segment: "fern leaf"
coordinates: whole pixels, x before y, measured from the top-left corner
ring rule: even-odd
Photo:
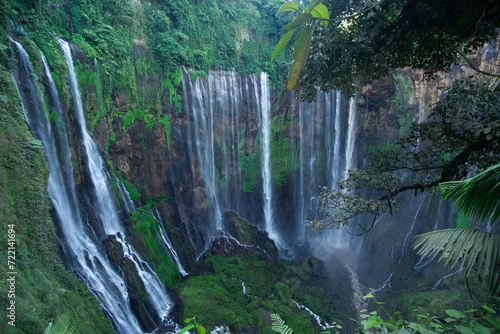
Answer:
[[[66,313],[58,317],[57,321],[55,323],[51,322],[49,324],[45,330],[44,329],[44,334],[73,334],[75,330],[74,327],[70,327],[70,317],[68,313]]]
[[[270,316],[273,321],[273,323],[271,329],[279,333],[284,334],[292,334],[293,330],[286,325],[279,315],[279,314],[274,313]]]

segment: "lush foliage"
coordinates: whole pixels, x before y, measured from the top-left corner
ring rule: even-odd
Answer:
[[[445,264],[452,267],[461,261],[461,269],[465,267],[467,276],[475,271],[478,278],[486,277],[490,293],[497,295],[500,289],[500,238],[497,234],[476,230],[468,230],[455,229],[451,230],[441,230],[419,235],[414,244],[414,248],[419,248],[419,255],[434,258],[441,252],[440,260],[445,258]],[[500,184],[499,175],[500,165],[497,164],[474,176],[462,181],[445,182],[440,185],[445,198],[450,199],[459,206],[462,212],[473,218],[490,222],[496,225],[499,219],[498,208],[500,204],[500,199],[498,188]]]
[[[487,84],[480,81],[456,81],[445,98],[438,103],[431,114],[425,122],[411,124],[403,136],[393,144],[377,149],[373,149],[366,152],[367,167],[350,171],[348,179],[339,182],[340,191],[325,190],[320,197],[320,209],[327,217],[327,221],[315,221],[308,223],[314,228],[320,229],[348,224],[351,219],[362,213],[370,213],[377,216],[385,212],[394,212],[398,207],[400,194],[406,191],[421,191],[433,189],[443,182],[459,179],[474,171],[486,168],[496,163],[499,158],[500,131],[498,131],[498,122],[500,106],[500,91],[490,91]],[[365,189],[373,189],[371,197],[366,197]]]
[[[176,265],[171,259],[159,241],[159,221],[154,217],[152,213],[142,208],[140,208],[131,215],[130,221],[134,224],[133,231],[138,232],[145,248],[143,252],[146,260],[161,279],[167,288],[173,288],[180,283],[181,278],[178,267]]]
[[[358,82],[367,81],[387,75],[390,69],[409,67],[424,70],[426,78],[431,78],[439,71],[448,70],[452,64],[459,61],[458,50],[466,54],[474,50],[497,37],[497,29],[500,24],[500,7],[495,0],[444,2],[433,2],[421,0],[411,0],[401,1],[395,0],[373,1],[328,0],[322,2],[328,9],[330,20],[310,15],[302,21],[308,24],[316,23],[314,34],[307,52],[300,37],[295,45],[296,59],[301,50],[304,51],[307,63],[301,57],[300,62],[304,68],[298,87],[302,96],[311,99],[315,96],[317,86],[326,91],[339,88],[346,95],[354,95]],[[320,26],[319,22],[329,22],[328,27]],[[303,40],[309,40],[308,33]],[[296,22],[301,23],[298,16]],[[287,32],[292,27],[288,25]],[[312,0],[311,4],[318,3]]]
[[[6,232],[8,224],[14,226],[16,243],[11,245],[15,247],[16,283],[15,299],[8,299],[9,287],[6,278],[0,282],[0,303],[5,311],[11,300],[15,300],[16,310],[16,318],[15,327],[7,325],[6,317],[0,323],[0,333],[42,333],[52,319],[69,311],[75,331],[107,333],[113,332],[111,325],[102,312],[96,299],[73,274],[66,269],[59,254],[56,236],[56,228],[51,216],[51,206],[47,191],[48,171],[44,160],[41,142],[32,137],[26,124],[16,91],[10,75],[12,55],[4,34],[0,38],[0,212],[2,227]],[[5,264],[12,253],[8,253],[7,233],[4,233],[0,247],[0,257]]]
[[[268,334],[274,333],[266,324],[266,317],[273,313],[279,313],[298,333],[315,333],[317,329],[308,313],[304,310],[299,310],[292,300],[304,304],[315,312],[326,317],[327,321],[336,321],[336,316],[332,311],[331,302],[322,298],[325,292],[322,288],[309,286],[308,280],[311,268],[307,271],[307,261],[300,267],[288,266],[280,261],[273,260],[262,254],[253,252],[227,258],[213,254],[206,256],[205,261],[212,269],[213,273],[189,278],[181,287],[180,294],[185,306],[184,313],[185,318],[195,313],[197,322],[205,327],[213,326],[221,323],[230,327],[232,331],[239,332],[248,326],[256,325],[259,333]]]
[[[497,313],[497,305],[483,305],[478,308],[474,308],[474,305],[466,303],[466,310],[462,311],[455,309],[445,309],[446,318],[442,319],[440,316],[431,314],[418,314],[416,321],[410,321],[403,318],[399,312],[391,316],[383,307],[384,302],[377,301],[373,292],[362,298],[371,299],[378,309],[370,312],[366,308],[360,312],[363,319],[359,324],[361,325],[359,329],[361,333],[369,333],[374,330],[378,333],[387,333],[391,331],[394,333],[425,333],[429,334],[440,333],[493,333],[500,329],[500,322]],[[383,320],[385,315],[389,316],[389,320]]]

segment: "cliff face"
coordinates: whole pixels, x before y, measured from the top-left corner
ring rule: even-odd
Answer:
[[[367,286],[383,285],[384,282],[393,286],[393,291],[401,291],[417,284],[421,286],[431,285],[447,273],[437,266],[417,257],[411,249],[412,240],[415,235],[439,228],[455,227],[457,223],[457,214],[441,197],[430,194],[413,193],[404,195],[401,205],[401,211],[393,216],[381,218],[373,229],[362,240],[357,267],[361,280]],[[400,135],[404,135],[412,122],[424,122],[437,102],[444,97],[455,81],[467,77],[473,77],[479,80],[482,74],[478,73],[464,61],[460,65],[455,65],[449,73],[440,73],[433,81],[422,81],[422,72],[405,69],[393,72],[390,77],[362,86],[359,95],[359,108],[357,149],[359,154],[368,148],[379,147],[394,143]],[[496,73],[500,65],[500,48],[497,41],[493,42],[478,50],[477,54],[469,56],[471,60],[479,70]],[[359,156],[359,167],[363,166],[363,158]]]
[[[132,2],[135,7],[116,9],[121,15],[112,16],[115,30],[94,20],[87,10],[92,6],[83,1],[64,4],[69,19],[68,30],[73,34],[72,55],[75,61],[87,124],[110,173],[110,186],[130,243],[157,271],[166,287],[175,289],[182,279],[172,252],[159,246],[158,227],[163,226],[185,270],[192,275],[211,270],[199,257],[206,250],[212,255],[231,256],[231,247],[244,249],[247,243],[258,243],[260,255],[279,253],[266,232],[273,237],[281,256],[291,258],[322,251],[317,244],[326,245],[322,255],[335,269],[335,288],[347,291],[333,305],[341,311],[350,294],[343,263],[329,257],[333,248],[352,247],[360,279],[367,286],[380,286],[389,277],[402,282],[420,272],[419,261],[409,250],[411,236],[444,225],[456,218],[446,205],[426,195],[408,196],[409,205],[395,216],[383,218],[368,236],[356,239],[334,232],[317,237],[304,227],[304,221],[318,218],[316,197],[320,186],[331,186],[345,176],[344,169],[364,166],[362,150],[395,140],[414,122],[423,121],[447,88],[459,77],[474,73],[459,67],[431,82],[422,82],[422,73],[406,70],[394,72],[392,76],[362,86],[356,100],[349,101],[336,92],[320,93],[315,103],[301,103],[292,94],[269,89],[278,82],[268,82],[268,76],[246,75],[253,67],[240,66],[240,73],[213,68],[207,73],[199,70],[214,56],[211,49],[189,48],[180,27],[174,32],[145,37],[148,26],[135,23],[125,30],[134,15],[142,15],[140,2]],[[78,291],[80,297],[88,294],[63,267],[56,254],[56,244],[45,187],[48,176],[42,165],[40,144],[27,133],[9,75],[3,70],[1,78],[2,87],[10,87],[8,112],[1,118],[1,187],[8,190],[1,214],[17,225],[20,218],[35,216],[19,224],[31,258],[51,258],[48,268],[24,262],[23,287],[31,284],[38,272],[58,272],[57,277],[48,276],[47,281],[64,280],[53,296],[63,301],[65,290]],[[78,193],[93,196],[90,173],[68,86],[68,71],[55,38],[48,42],[38,32],[31,34],[49,60],[63,106],[73,160],[73,172]],[[131,306],[145,329],[153,330],[158,322],[147,299],[132,260],[126,257],[119,235],[111,234],[99,242],[116,270],[124,274],[131,297]],[[264,47],[255,27],[236,30],[237,46],[220,60],[230,68],[232,58],[255,60],[252,50]],[[494,72],[499,68],[499,44],[490,44],[473,59],[483,70]],[[201,64],[185,62],[188,66],[164,72],[154,61],[181,55],[169,54],[169,50],[187,51],[190,60],[197,59]],[[144,6],[154,27],[165,28],[177,20],[162,17],[160,8]],[[37,50],[32,47],[30,52],[44,91],[49,90]],[[99,231],[90,199],[81,202],[87,223]],[[238,247],[223,238],[212,243],[223,231],[238,239]],[[99,316],[95,332],[110,330],[110,326]],[[49,311],[28,330],[40,331]],[[100,27],[100,35],[82,27],[92,22]],[[225,36],[214,49],[231,49]],[[31,45],[20,27],[15,37]],[[15,46],[4,38],[5,45],[12,45],[12,52],[4,59],[15,59]],[[326,279],[324,271],[309,269],[316,278]],[[437,269],[425,279],[432,283],[441,272]],[[13,179],[25,186],[18,197]],[[265,145],[264,126],[269,126],[269,147]],[[69,298],[68,307],[87,304]],[[182,21],[182,11],[172,11],[171,15]],[[307,260],[310,267],[322,267],[314,260]],[[236,216],[242,217],[256,227],[250,228]],[[91,319],[97,307],[95,302],[87,317]],[[61,8],[55,5],[48,10],[52,15]],[[174,313],[179,320],[182,316],[180,306]],[[173,291],[176,306],[183,305]],[[265,111],[270,117],[267,123],[262,119]],[[137,210],[129,209],[130,201]],[[27,205],[27,212],[18,209]]]

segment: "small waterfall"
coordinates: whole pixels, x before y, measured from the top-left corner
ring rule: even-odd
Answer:
[[[466,268],[460,268],[460,269],[443,277],[436,282],[432,289],[434,290],[438,290],[437,289],[442,282],[446,279],[454,275],[459,273],[465,269]]]
[[[271,171],[271,162],[270,157],[271,151],[270,147],[271,137],[271,112],[270,114],[271,104],[269,94],[269,87],[267,74],[262,72],[260,76],[261,92],[260,104],[261,110],[262,156],[263,154],[262,165],[263,191],[264,199],[265,230],[269,233],[269,237],[280,244],[279,235],[275,230],[272,203]]]
[[[125,210],[128,214],[135,210],[135,206],[132,199],[131,199],[130,195],[125,186],[119,179],[115,177],[115,179]]]
[[[330,324],[329,323],[325,321],[325,323],[323,326],[321,317],[313,312],[307,307],[303,305],[300,304],[294,300],[291,301],[300,309],[298,310],[304,309],[315,319],[317,323],[323,330],[327,330],[330,326]]]
[[[188,274],[183,267],[181,263],[177,253],[174,248],[164,228],[162,220],[160,214],[156,208],[152,213],[155,218],[159,221],[159,241],[165,251],[171,255],[178,268],[181,275],[186,277]]]
[[[337,189],[337,183],[340,179],[340,175],[341,171],[340,167],[340,146],[341,142],[340,138],[341,134],[341,112],[340,114],[341,95],[340,91],[337,91],[336,94],[335,120],[334,130],[335,132],[335,136],[333,156],[332,179],[332,186],[331,184],[332,189]]]
[[[59,41],[68,64],[70,81],[70,89],[72,94],[75,111],[81,132],[89,170],[91,175],[92,183],[95,189],[96,198],[93,204],[98,211],[98,215],[106,235],[114,234],[122,246],[126,257],[130,259],[134,264],[148,295],[148,302],[152,305],[161,321],[166,321],[169,313],[173,306],[172,302],[168,296],[160,280],[146,262],[142,260],[138,253],[125,240],[123,229],[119,220],[117,212],[109,187],[109,176],[104,168],[104,164],[96,144],[91,137],[86,127],[81,98],[70,50],[69,44],[60,39]],[[134,326],[127,325],[123,330],[118,324],[117,327],[125,332],[138,332],[137,322],[134,318]],[[110,316],[115,320],[114,309],[110,309]],[[133,313],[127,310],[128,316],[130,318],[134,317]],[[122,296],[128,296],[127,292],[121,291]],[[90,287],[100,292],[93,284]],[[125,286],[122,280],[118,285]],[[107,299],[102,301],[108,306]],[[104,281],[108,278],[104,277],[100,279]],[[110,267],[108,271],[112,271]]]
[[[405,252],[406,247],[408,240],[412,234],[414,228],[417,220],[417,218],[424,203],[427,197],[428,196],[421,196],[420,204],[419,205],[417,209],[410,228],[405,237],[401,250],[401,256],[403,256]]]

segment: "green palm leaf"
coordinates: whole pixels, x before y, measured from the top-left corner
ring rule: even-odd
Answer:
[[[500,237],[496,234],[478,230],[466,229],[448,229],[430,232],[417,236],[413,245],[414,249],[420,248],[417,255],[423,256],[427,256],[433,259],[440,254],[439,261],[444,260],[447,266],[454,267],[460,260],[460,268],[466,268],[466,276],[475,271],[477,278],[487,277],[487,282],[491,293],[495,294],[499,292],[500,284]]]
[[[440,184],[442,196],[446,199],[450,200],[457,205],[462,213],[480,221],[488,221],[490,218],[493,224],[497,224],[500,220],[500,164],[497,164],[478,174],[466,180],[445,182]]]

